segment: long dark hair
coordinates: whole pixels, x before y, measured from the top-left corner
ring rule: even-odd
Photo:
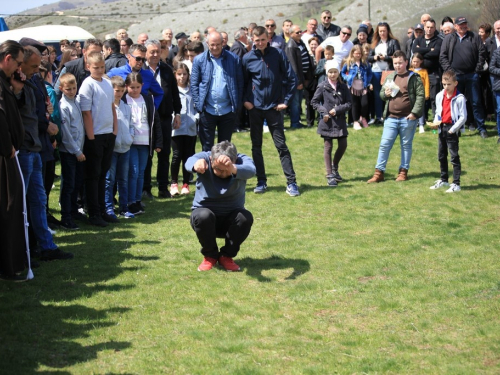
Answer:
[[[386,27],[388,36],[387,40],[396,39],[393,35],[390,26],[387,22],[379,22],[376,27],[374,33],[372,40],[372,49],[374,49],[379,43],[381,39],[379,33],[379,28],[382,27]]]

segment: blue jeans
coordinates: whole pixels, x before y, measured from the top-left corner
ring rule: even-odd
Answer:
[[[71,220],[72,214],[76,214],[78,211],[77,199],[79,191],[84,184],[85,162],[78,162],[75,155],[65,152],[60,152],[61,168],[61,188],[60,195],[61,217],[62,221]]]
[[[480,76],[476,73],[469,73],[465,74],[458,74],[456,75],[458,83],[457,89],[466,96],[467,100],[470,100],[472,105],[474,118],[478,132],[486,131],[484,124],[484,111],[482,103],[482,95],[480,83]]]
[[[385,105],[384,101],[380,98],[380,91],[382,86],[380,82],[381,81],[382,73],[380,72],[373,72],[372,79],[373,90],[374,102],[373,100],[375,110],[376,118],[378,119],[382,118],[383,112],[384,107]]]
[[[376,168],[382,171],[385,171],[389,155],[395,141],[398,135],[400,136],[401,152],[401,163],[400,167],[409,170],[412,153],[412,144],[418,120],[408,120],[405,118],[395,118],[387,117],[384,122],[383,134],[381,140]]]
[[[500,135],[500,91],[499,91],[494,92],[494,93],[496,100],[496,112],[497,130],[499,137]]]
[[[25,190],[27,201],[29,205],[30,219],[30,224],[32,227],[39,245],[42,251],[56,249],[57,245],[54,244],[52,236],[48,229],[46,211],[46,194],[43,181],[42,172],[42,163],[40,154],[36,152],[31,152],[24,150],[20,150],[18,157],[22,172],[25,186]]]
[[[301,104],[303,95],[303,90],[295,90],[294,94],[293,94],[289,103],[290,117],[290,121],[291,125],[289,126],[293,127],[291,128],[298,127],[300,124]]]
[[[149,146],[145,145],[132,145],[129,152],[128,195],[128,203],[131,204],[141,200],[143,188],[144,180],[144,173],[147,164],[149,152]]]
[[[106,186],[105,201],[106,211],[114,211],[114,190],[115,180],[117,184],[119,196],[119,212],[126,212],[128,204],[128,187],[129,161],[130,151],[122,153],[113,152],[110,168],[106,176]]]

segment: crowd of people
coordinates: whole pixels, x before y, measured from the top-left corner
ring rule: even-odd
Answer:
[[[92,38],[84,42],[61,40],[59,57],[55,49],[29,37],[0,44],[0,221],[5,234],[0,250],[0,276],[11,280],[25,279],[18,274],[38,261],[73,259],[73,254],[62,250],[54,243],[54,228],[79,229],[78,221],[103,228],[122,219],[132,219],[146,211],[142,199],[153,199],[152,166],[156,152],[156,179],[159,199],[190,193],[189,183],[197,176],[191,224],[201,243],[204,260],[198,270],[210,270],[217,262],[229,272],[240,269],[232,259],[249,233],[254,218],[244,208],[244,187],[248,179],[256,175],[256,195],[267,191],[267,178],[262,150],[263,132],[269,132],[278,152],[286,183],[286,193],[293,197],[300,195],[290,151],[286,143],[284,117],[289,114],[291,130],[315,126],[323,139],[327,185],[333,187],[343,180],[338,167],[347,148],[348,126],[357,131],[376,123],[384,126],[374,175],[368,183],[385,181],[385,167],[392,147],[399,134],[401,146],[401,163],[396,181],[407,181],[415,132],[425,132],[425,126],[437,129],[441,177],[430,189],[447,186],[450,193],[460,191],[459,135],[466,127],[487,139],[485,119],[495,111],[500,144],[500,21],[481,25],[477,33],[469,29],[466,17],[444,18],[440,25],[426,13],[417,25],[408,29],[408,41],[402,46],[386,21],[373,26],[367,19],[357,27],[355,36],[351,25],[334,26],[330,10],[322,11],[320,20],[309,18],[305,29],[289,20],[283,21],[279,35],[275,21],[269,18],[262,26],[252,23],[233,32],[234,42],[229,46],[229,34],[212,27],[190,34],[163,29],[161,39],[153,39],[143,32],[133,42],[124,28],[102,40]],[[54,182],[57,159],[61,163],[60,220],[49,213],[49,197]],[[250,130],[252,158],[238,153],[231,141],[233,133]],[[448,151],[453,165],[453,184],[448,184]],[[226,238],[226,246],[219,252],[215,241],[218,235]],[[303,103],[307,124],[301,124]],[[199,137],[201,153],[195,153]],[[332,158],[334,139],[338,145]]]

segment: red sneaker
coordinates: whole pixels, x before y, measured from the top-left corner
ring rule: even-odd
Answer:
[[[235,272],[236,271],[240,271],[240,267],[233,261],[233,258],[229,257],[221,256],[218,261],[219,261],[219,264],[227,271]]]
[[[198,271],[208,271],[210,270],[216,265],[217,261],[216,259],[208,257],[204,257],[204,259],[201,263],[198,268]]]

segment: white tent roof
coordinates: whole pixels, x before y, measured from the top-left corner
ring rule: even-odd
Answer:
[[[0,43],[10,39],[13,40],[18,41],[24,37],[28,37],[45,43],[57,43],[63,39],[84,41],[90,38],[94,38],[94,36],[80,27],[76,26],[52,25],[44,25],[46,26],[41,26],[17,29],[0,32]]]

